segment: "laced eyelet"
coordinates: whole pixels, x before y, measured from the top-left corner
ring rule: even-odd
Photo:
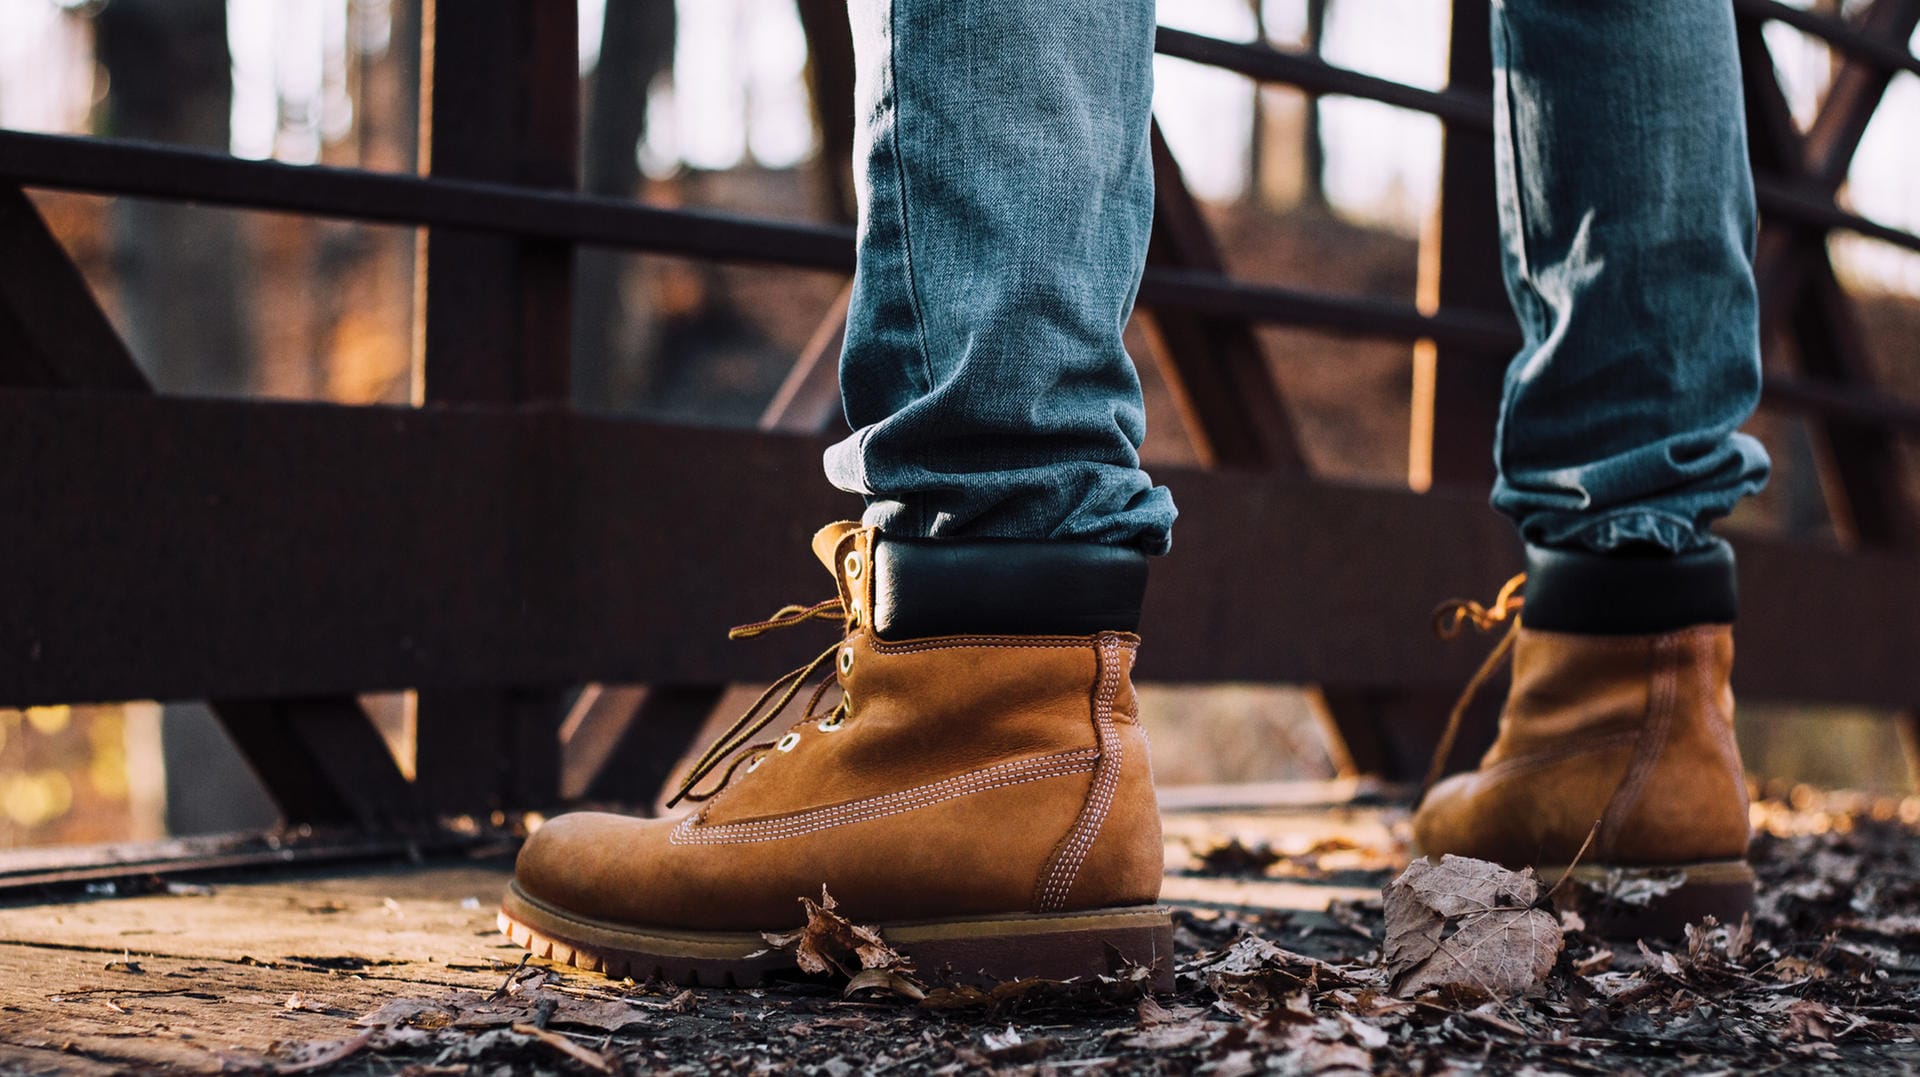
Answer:
[[[827,733],[837,731],[844,723],[844,715],[838,710],[817,723],[816,727],[819,731]]]
[[[765,755],[755,756],[752,760],[748,762],[745,768],[746,772],[750,773],[756,770],[762,765],[765,760]]]
[[[854,655],[851,648],[846,648],[841,650],[838,662],[838,668],[841,675],[845,676],[850,674],[854,663]]]
[[[797,746],[801,739],[799,732],[790,731],[782,736],[775,746],[778,751],[785,752],[790,752]]]

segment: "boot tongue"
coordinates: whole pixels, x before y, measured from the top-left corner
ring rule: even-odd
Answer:
[[[858,521],[847,521],[843,520],[829,524],[817,531],[811,541],[812,551],[827,570],[838,579],[837,551],[844,538],[863,527]]]

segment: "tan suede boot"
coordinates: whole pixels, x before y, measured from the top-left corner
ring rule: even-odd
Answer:
[[[741,636],[817,618],[842,620],[845,638],[809,667],[775,685],[783,694],[772,709],[749,715],[711,750],[681,792],[702,806],[683,818],[641,819],[602,813],[565,814],[546,823],[524,846],[500,915],[503,932],[538,955],[615,975],[709,984],[749,984],[793,962],[762,937],[803,923],[802,896],[818,900],[823,885],[852,921],[875,926],[925,974],[996,979],[1085,976],[1128,962],[1156,967],[1162,985],[1171,980],[1171,923],[1157,901],[1162,870],[1161,838],[1144,733],[1138,724],[1130,671],[1139,638],[1122,630],[1006,635],[973,631],[1005,613],[1014,595],[1042,606],[1017,626],[1133,625],[1145,576],[1139,554],[1062,544],[901,544],[845,522],[815,536],[815,552],[839,580],[839,598],[736,630]],[[717,780],[709,776],[826,662],[845,696],[828,714],[808,715],[777,740],[744,748]],[[931,626],[956,632],[901,636]]]
[[[1427,855],[1455,854],[1535,869],[1549,885],[1577,860],[1573,878],[1587,886],[1568,888],[1591,925],[1612,936],[1672,936],[1705,915],[1736,924],[1751,908],[1754,876],[1745,859],[1749,836],[1747,788],[1732,730],[1732,554],[1724,548],[1687,559],[1622,561],[1531,550],[1525,607],[1494,659],[1511,647],[1514,678],[1496,741],[1475,770],[1432,784],[1413,817],[1416,846]],[[1455,619],[1489,626],[1520,610],[1522,600],[1509,589],[1491,611],[1466,602],[1445,608]]]

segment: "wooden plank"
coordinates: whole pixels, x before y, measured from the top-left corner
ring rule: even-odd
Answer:
[[[1734,0],[1735,12],[1747,19],[1778,21],[1824,41],[1846,52],[1889,70],[1903,70],[1920,74],[1920,59],[1907,49],[1905,37],[1874,29],[1864,19],[1857,23],[1853,20],[1772,0]]]
[[[838,364],[844,341],[847,314],[853,288],[850,282],[844,286],[802,350],[788,374],[763,413],[758,424],[760,429],[802,432],[824,432],[839,418],[844,423],[838,381]]]
[[[1756,256],[1756,277],[1760,289],[1765,343],[1784,337],[1793,343],[1795,357],[1813,384],[1872,392],[1875,378],[1857,315],[1834,275],[1822,230],[1769,220]],[[1843,69],[1814,123],[1815,136],[1801,137],[1774,72],[1770,52],[1757,27],[1743,24],[1739,36],[1749,119],[1749,140],[1756,167],[1792,176],[1825,195],[1834,192],[1887,85],[1887,73],[1856,61]],[[1904,459],[1892,431],[1869,417],[1832,413],[1815,425],[1824,447],[1822,479],[1837,530],[1862,542],[1896,548],[1910,548],[1920,541],[1920,518],[1911,502]],[[1868,24],[1890,34],[1920,26],[1920,1],[1879,0],[1867,16]]]
[[[151,386],[93,296],[81,274],[28,197],[18,187],[0,184],[0,249],[9,252],[0,281],[0,384],[150,394]],[[410,790],[363,708],[352,696],[265,702],[213,700],[210,707],[287,820],[298,823],[382,822],[413,815]]]
[[[1236,72],[1261,82],[1293,85],[1311,94],[1348,96],[1435,115],[1452,125],[1490,132],[1493,118],[1486,94],[1452,88],[1438,92],[1426,90],[1329,64],[1316,55],[1277,49],[1268,44],[1231,42],[1163,26],[1156,31],[1156,49],[1160,54]]]
[[[651,811],[664,784],[691,741],[700,734],[727,689],[724,683],[692,684],[669,682],[646,687],[589,685],[565,725],[580,728],[584,749],[594,752],[592,762],[568,760],[568,767],[579,770],[566,784],[586,799],[631,804]],[[818,434],[842,417],[837,374],[852,289],[849,281],[831,305],[757,424],[760,430]]]
[[[1907,550],[1920,547],[1920,517],[1912,502],[1907,464],[1895,435],[1882,425],[1830,414],[1815,421],[1831,459],[1840,498],[1830,498],[1838,532],[1872,545]],[[1799,364],[1813,382],[1866,388],[1875,382],[1872,361],[1858,316],[1823,254],[1804,265],[1806,288],[1786,326]]]
[[[1861,137],[1883,97],[1889,81],[1889,73],[1857,60],[1844,61],[1806,136],[1796,126],[1776,76],[1771,54],[1759,25],[1744,22],[1737,28],[1749,125],[1749,141],[1756,172],[1781,178],[1809,194],[1831,199],[1844,180]],[[1755,264],[1763,315],[1780,320],[1804,288],[1802,265],[1807,258],[1825,258],[1823,230],[1802,225],[1819,223],[1789,217],[1771,219],[1762,234]],[[1889,40],[1903,41],[1920,23],[1920,3],[1915,0],[1877,0],[1862,22]]]
[[[8,252],[0,273],[0,377],[8,385],[56,388],[81,387],[104,391],[150,392],[152,388],[117,333],[100,310],[82,276],[24,191],[14,184],[0,183],[0,249]]]
[[[1897,71],[1855,53],[1847,55],[1807,133],[1807,175],[1826,192],[1834,192],[1844,181],[1858,146]],[[1888,43],[1905,43],[1920,23],[1920,0],[1874,0],[1858,24],[1867,38]]]
[[[453,9],[426,0],[422,104],[427,170],[435,176],[571,190],[577,186],[579,103],[576,6],[516,0]],[[571,356],[573,248],[564,241],[512,238],[451,229],[432,229],[425,235],[418,309],[424,399],[431,402],[560,402],[568,399]],[[563,682],[512,684],[498,690],[463,684],[422,684],[416,703],[416,786],[424,803],[444,812],[548,805],[557,799],[560,770],[559,724],[564,716]]]
[[[1500,321],[1519,339],[1503,284],[1495,190],[1492,132],[1449,127],[1444,136],[1440,194],[1435,217],[1421,237],[1417,304],[1423,311],[1469,311]],[[1506,365],[1497,357],[1443,340],[1429,339],[1416,346],[1410,484],[1417,489],[1448,484],[1484,492],[1494,479],[1493,440]],[[1454,3],[1449,51],[1449,88],[1478,95],[1492,94],[1490,10],[1486,4],[1462,0]]]
[[[855,114],[854,97],[855,66],[850,21],[846,4],[840,0],[797,0],[796,7],[807,45],[807,75],[814,116],[821,142],[816,155],[816,170],[823,177],[821,201],[828,219],[852,224],[857,210],[853,170]]]
[[[0,390],[0,457],[10,461],[11,488],[0,509],[12,556],[36,571],[0,576],[0,705],[134,698],[301,696],[435,684],[712,683],[766,679],[811,657],[816,635],[797,631],[743,649],[724,638],[740,609],[759,609],[770,595],[810,595],[822,584],[805,542],[817,522],[857,514],[858,501],[828,488],[816,471],[825,439],[780,434],[668,427],[509,406],[413,409],[166,399]],[[1183,500],[1182,541],[1154,572],[1141,673],[1151,679],[1427,684],[1451,694],[1477,664],[1477,648],[1435,643],[1426,628],[1436,600],[1488,594],[1520,561],[1510,526],[1474,497],[1341,486],[1244,473],[1172,470],[1163,476]],[[1909,559],[1770,543],[1743,539],[1742,689],[1755,695],[1898,706],[1920,697],[1919,632],[1920,568]],[[76,489],[70,475],[99,477]]]
[[[649,813],[686,749],[705,727],[725,689],[725,685],[662,683],[647,688],[638,700],[628,703],[626,722],[611,748],[584,788],[584,799],[634,805]]]
[[[1494,478],[1493,441],[1503,384],[1505,359],[1520,342],[1502,282],[1495,192],[1492,124],[1483,127],[1454,125],[1445,130],[1438,206],[1421,236],[1416,305],[1423,311],[1468,311],[1496,321],[1514,333],[1513,345],[1504,355],[1432,337],[1414,344],[1408,466],[1408,487],[1421,492],[1438,487],[1483,496]],[[1424,774],[1458,687],[1390,688],[1333,681],[1319,686],[1326,713],[1354,770],[1400,781],[1416,780]],[[1449,92],[1488,100],[1493,87],[1488,5],[1462,0],[1453,4],[1449,52]],[[1489,742],[1504,698],[1504,684],[1495,683],[1482,692],[1456,744],[1455,758],[1471,759]]]
[[[28,1067],[64,1061],[54,1072],[224,1072],[264,1069],[291,1044],[337,1042],[354,1034],[353,1019],[396,997],[443,997],[455,990],[486,993],[497,989],[520,952],[492,929],[495,903],[508,874],[504,864],[327,877],[297,875],[261,884],[221,885],[193,893],[8,909],[0,943],[0,1067]]]
[[[345,696],[216,702],[213,710],[272,798],[291,819],[311,823],[349,822],[375,828],[418,819],[426,812],[363,708],[353,696]],[[173,760],[174,765],[190,766],[189,760]]]
[[[1290,418],[1259,341],[1246,318],[1201,315],[1154,305],[1150,299],[1144,301],[1150,346],[1197,456],[1208,466],[1266,467],[1292,473],[1305,472],[1305,462]],[[1150,135],[1155,177],[1155,213],[1147,260],[1149,265],[1222,275],[1225,263],[1198,204],[1188,189],[1156,121]]]

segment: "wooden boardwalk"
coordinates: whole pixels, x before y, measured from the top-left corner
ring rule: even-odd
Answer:
[[[0,908],[0,1072],[91,1074],[161,1067],[208,1073],[282,1065],[306,1046],[348,1041],[361,1030],[353,1021],[393,1000],[493,993],[520,959],[521,952],[495,931],[495,903],[510,874],[510,862],[497,858],[475,862],[349,870],[286,872],[206,885],[177,882],[165,893]],[[1170,792],[1166,820],[1169,902],[1200,910],[1230,909],[1243,916],[1286,911],[1299,928],[1323,923],[1327,902],[1376,896],[1383,867],[1400,854],[1392,830],[1399,813],[1373,807],[1324,808],[1328,796],[1350,793],[1350,787],[1243,788],[1224,804],[1216,792]],[[1318,856],[1334,869],[1311,877],[1207,877],[1184,873],[1195,852],[1231,837],[1302,857]],[[603,980],[569,972],[567,980],[591,986]],[[702,992],[726,1003],[728,992]]]

